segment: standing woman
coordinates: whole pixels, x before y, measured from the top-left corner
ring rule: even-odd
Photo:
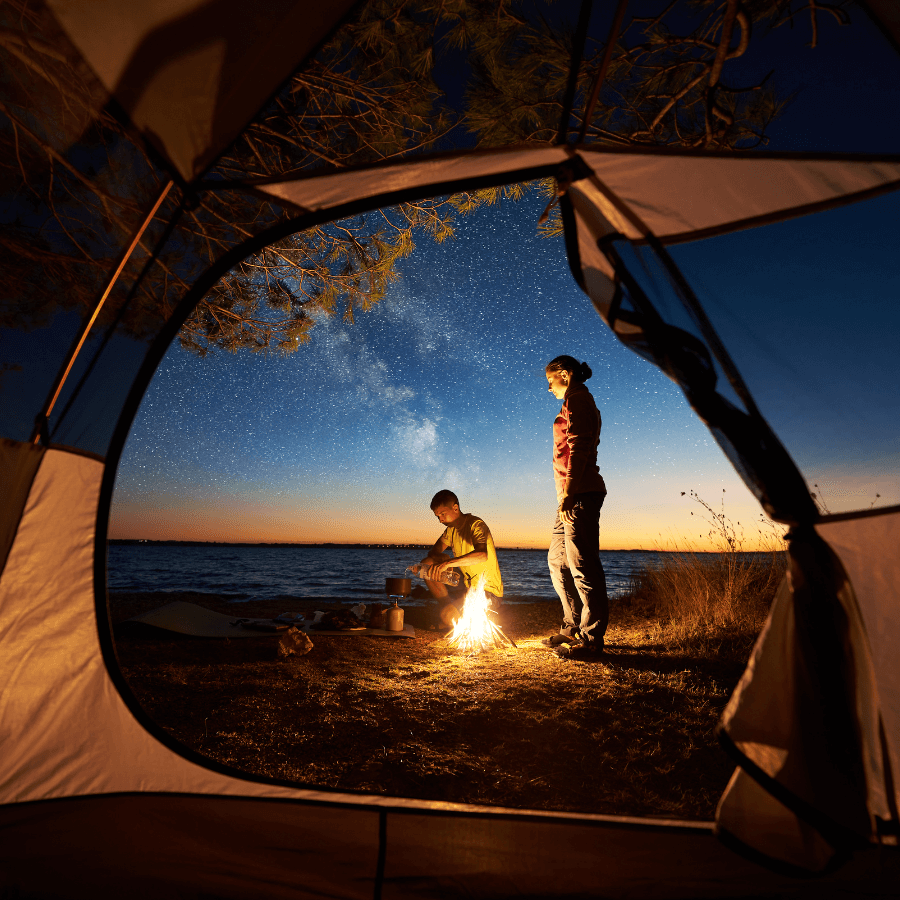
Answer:
[[[553,467],[558,506],[548,557],[551,579],[562,604],[563,624],[558,633],[542,642],[547,646],[556,648],[560,657],[570,659],[591,658],[603,650],[609,615],[605,574],[599,556],[599,515],[607,491],[597,465],[597,451],[601,426],[601,417],[591,394],[584,383],[592,374],[590,366],[564,354],[552,360],[546,368],[549,391],[564,403],[553,425]]]

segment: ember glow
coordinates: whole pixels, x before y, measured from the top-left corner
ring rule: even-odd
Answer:
[[[488,616],[494,612],[489,609],[490,601],[484,590],[485,576],[482,574],[466,594],[463,610],[448,640],[450,646],[473,654],[496,647],[501,647],[505,645],[516,646]]]

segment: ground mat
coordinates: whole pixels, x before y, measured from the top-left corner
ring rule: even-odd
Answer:
[[[391,631],[384,629],[366,627],[358,630],[322,630],[312,627],[310,623],[305,623],[301,626],[303,631],[310,635],[310,637],[321,636],[364,636],[397,637],[415,637],[415,627],[405,623],[403,631]]]
[[[215,612],[194,604],[182,601],[177,601],[126,620],[131,623],[138,623],[191,636],[215,638],[245,638],[283,635],[288,629],[288,625],[278,625],[271,619],[230,616]],[[366,628],[358,631],[328,631],[312,629],[305,622],[301,627],[312,636],[336,635],[341,636],[354,636],[415,637],[415,629],[407,624],[402,632],[394,632],[381,629]]]
[[[245,618],[220,614],[191,603],[176,601],[127,620],[128,622],[139,623],[183,634],[200,637],[223,638],[261,637],[282,634],[287,630],[287,626],[276,626],[271,619]]]

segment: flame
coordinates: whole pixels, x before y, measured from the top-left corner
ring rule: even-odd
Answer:
[[[509,644],[515,647],[515,643],[504,634],[501,629],[487,618],[491,602],[484,591],[485,575],[481,574],[474,585],[467,592],[462,613],[448,639],[450,646],[468,652],[477,653],[492,647]]]

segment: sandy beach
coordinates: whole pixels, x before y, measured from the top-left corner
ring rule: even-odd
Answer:
[[[713,728],[741,671],[749,646],[726,648],[714,658],[695,658],[663,645],[653,622],[614,604],[605,653],[598,662],[564,662],[539,642],[559,628],[559,605],[519,597],[502,607],[497,622],[517,645],[469,656],[448,646],[447,633],[429,629],[434,617],[426,607],[408,606],[405,620],[416,628],[415,639],[389,639],[355,635],[311,635],[313,649],[304,656],[279,657],[277,635],[221,640],[188,637],[126,622],[131,617],[180,599],[230,616],[269,617],[288,611],[308,613],[342,604],[342,598],[231,603],[212,594],[114,593],[109,598],[118,663],[136,699],[158,727],[184,746],[226,767],[301,785],[433,800],[612,814],[710,819],[733,767],[717,744]]]

